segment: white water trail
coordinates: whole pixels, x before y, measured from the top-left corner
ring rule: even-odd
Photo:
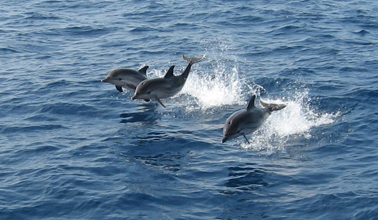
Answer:
[[[283,98],[275,99],[267,98],[263,97],[263,101],[269,103],[286,103],[287,107],[282,110],[273,112],[259,130],[247,136],[251,144],[247,144],[243,138],[236,139],[237,143],[240,143],[241,147],[258,151],[270,153],[285,149],[290,138],[300,138],[308,139],[312,137],[311,132],[312,128],[334,123],[339,113],[327,113],[317,112],[310,104],[311,100],[308,89],[302,88],[294,88],[292,93]],[[257,84],[247,85],[245,80],[241,79],[239,75],[237,67],[227,68],[222,65],[218,65],[213,68],[215,74],[197,72],[191,75],[181,93],[193,98],[185,100],[188,111],[199,109],[203,111],[213,108],[218,108],[227,105],[236,105],[245,106],[251,94],[257,94],[260,98],[260,91],[265,91],[263,87]]]
[[[249,144],[243,141],[240,145],[244,148],[259,151],[264,151],[267,153],[272,153],[278,150],[283,150],[285,147],[289,138],[302,138],[307,139],[312,138],[311,129],[315,127],[326,125],[334,123],[339,114],[340,113],[323,113],[317,112],[310,106],[309,102],[308,91],[306,90],[301,92],[296,92],[285,101],[281,100],[263,99],[264,102],[273,103],[286,103],[287,107],[282,110],[273,112],[272,113],[267,120],[259,130],[249,136]]]
[[[220,108],[226,105],[234,105],[245,106],[252,93],[260,96],[260,91],[265,91],[262,85],[255,84],[249,85],[241,75],[248,75],[246,74],[239,74],[239,69],[237,65],[237,58],[223,54],[224,50],[220,51],[210,51],[205,60],[199,63],[194,64],[184,87],[180,93],[172,98],[171,102],[183,107],[189,112],[196,111],[204,112],[213,109]],[[286,103],[287,107],[282,110],[273,112],[259,130],[247,136],[249,139],[250,144],[246,143],[244,138],[239,138],[234,141],[243,148],[262,152],[271,153],[285,149],[289,140],[293,140],[293,138],[308,139],[312,137],[311,130],[312,128],[334,123],[339,115],[339,112],[331,113],[317,112],[310,103],[309,90],[303,88],[294,88],[292,93],[287,93],[286,97],[271,99],[267,93],[267,98],[263,97],[263,101],[270,103]],[[187,66],[183,63],[176,65],[175,75],[181,74]],[[152,74],[156,77],[164,77],[166,70],[157,71],[153,69]]]

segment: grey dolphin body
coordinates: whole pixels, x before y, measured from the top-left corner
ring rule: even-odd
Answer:
[[[105,79],[101,80],[101,82],[108,82],[115,85],[116,89],[121,92],[123,92],[123,91],[122,87],[132,91],[134,92],[139,83],[147,79],[146,72],[149,66],[144,66],[144,67],[138,70],[138,71],[130,69],[117,69],[110,72]]]
[[[173,73],[174,66],[171,66],[163,78],[159,78],[149,79],[145,80],[138,85],[132,98],[133,100],[138,99],[154,99],[158,101],[164,108],[166,106],[161,102],[160,98],[168,98],[173,96],[180,92],[183,87],[184,86],[188,76],[191,69],[192,64],[199,62],[205,58],[204,54],[201,58],[188,58],[183,55],[183,59],[189,63],[185,70],[182,74],[178,76],[174,76]]]
[[[255,105],[255,100],[256,96],[254,94],[248,104],[247,109],[243,109],[238,111],[234,113],[227,119],[223,129],[223,133],[222,144],[228,140],[242,136],[249,142],[245,135],[249,134],[259,129],[271,113],[271,112],[275,111],[280,110],[286,107],[286,104],[270,104],[260,101],[263,108],[257,107]]]

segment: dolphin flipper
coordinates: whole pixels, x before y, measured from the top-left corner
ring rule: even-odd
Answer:
[[[118,85],[115,86],[116,88],[119,92],[123,92],[123,90],[121,86],[116,86]]]
[[[207,56],[205,55],[201,56],[203,57],[197,58],[195,57],[189,58],[184,55],[183,54],[183,59],[188,63],[193,64],[201,61]]]
[[[127,86],[133,90],[137,89],[136,88],[136,86],[132,84],[127,84]]]
[[[249,145],[250,143],[246,136],[245,135],[244,133],[243,136],[247,142]]]
[[[161,101],[159,98],[156,98],[156,99],[159,103],[161,105],[165,108],[166,107]]]

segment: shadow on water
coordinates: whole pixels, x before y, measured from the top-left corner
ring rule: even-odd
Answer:
[[[228,180],[225,184],[225,186],[231,189],[231,190],[224,191],[223,193],[228,194],[232,193],[234,191],[252,191],[257,190],[262,187],[268,186],[268,183],[264,181],[265,175],[266,177],[266,172],[264,169],[260,168],[255,168],[259,165],[251,163],[248,163],[244,166],[236,166],[228,168],[229,172],[228,176],[229,176]]]
[[[134,161],[138,161],[140,163],[144,165],[153,167],[158,169],[161,170],[172,172],[176,172],[180,170],[181,168],[181,161],[184,156],[185,155],[180,155],[179,153],[175,154],[169,154],[166,152],[165,154],[161,153],[156,155],[150,156],[139,156],[137,155],[133,157]]]
[[[139,106],[137,110],[131,109],[127,112],[120,114],[121,121],[119,122],[126,125],[118,132],[118,148],[115,144],[112,147],[118,154],[128,162],[134,164],[142,165],[142,167],[149,169],[153,172],[162,173],[167,173],[176,172],[180,170],[182,161],[186,157],[188,149],[181,149],[180,146],[186,146],[189,142],[182,138],[177,137],[177,130],[167,125],[161,121],[164,115],[157,105],[150,104],[146,104],[142,106]]]
[[[121,152],[118,154],[127,161],[132,163],[141,165],[154,173],[173,173],[181,170],[181,166],[185,162],[190,151],[188,148],[183,147],[183,143],[182,139],[178,139],[166,137],[162,137],[160,133],[159,138],[155,137],[150,137],[145,140],[139,140],[134,144],[127,147],[127,149],[119,149]]]
[[[145,124],[153,124],[158,120],[161,118],[161,114],[158,112],[154,106],[147,106],[141,109],[137,109],[139,110],[135,112],[128,112],[120,114],[120,118],[122,118],[120,122],[121,123],[131,123],[142,122]]]
[[[225,178],[226,180],[221,188],[218,192],[222,194],[221,198],[223,206],[222,212],[218,215],[217,219],[264,219],[269,217],[269,204],[261,200],[261,195],[267,193],[266,188],[270,186],[269,176],[269,172],[256,163],[247,163],[228,167],[228,176]]]

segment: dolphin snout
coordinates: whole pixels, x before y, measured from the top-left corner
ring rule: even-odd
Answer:
[[[226,136],[225,135],[222,139],[221,143],[225,143],[229,138]]]
[[[136,95],[134,95],[134,97],[133,95],[131,99],[133,100],[137,99]]]
[[[108,78],[104,78],[106,79],[102,79],[101,82],[107,82],[108,80]]]

